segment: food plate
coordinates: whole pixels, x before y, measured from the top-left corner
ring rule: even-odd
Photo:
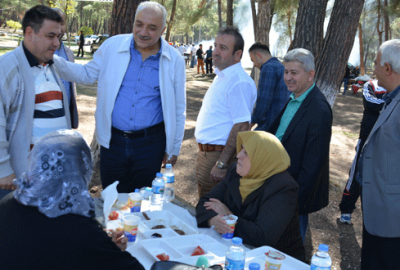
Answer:
[[[178,236],[178,234],[173,230],[169,228],[165,228],[167,229],[149,230],[142,233],[142,234],[145,239],[163,238],[174,237]],[[156,235],[160,236],[162,237],[157,237]]]
[[[268,246],[263,246],[246,252],[246,258],[245,269],[248,269],[248,265],[253,262],[259,263],[262,269],[264,267],[266,259],[266,257],[265,253],[271,250],[279,252],[285,255],[286,257],[282,262],[281,268],[279,269],[284,270],[308,270],[310,269],[310,265],[308,265],[280,251]]]
[[[228,248],[228,247],[220,243],[211,237],[207,235],[196,234],[198,235],[188,235],[166,238],[151,239],[140,241],[140,243],[143,247],[155,260],[159,260],[156,255],[164,253],[170,256],[170,260],[185,262],[185,263],[194,261],[194,265],[200,255],[196,256],[191,256],[192,253],[198,245],[206,252],[203,256],[205,256],[211,261],[224,256]]]

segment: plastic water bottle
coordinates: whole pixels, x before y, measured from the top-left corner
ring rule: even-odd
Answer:
[[[232,245],[229,249],[226,254],[225,263],[225,269],[230,270],[243,270],[245,265],[245,254],[244,250],[242,246],[242,239],[238,237],[234,237],[232,240]]]
[[[332,261],[330,257],[328,252],[329,250],[329,246],[324,244],[320,244],[319,246],[319,250],[314,254],[311,260],[311,270],[329,270],[331,269]]]
[[[174,186],[175,182],[175,175],[173,171],[172,166],[171,164],[166,164],[166,168],[163,175],[164,176],[165,184],[164,198],[165,202],[168,202],[173,200],[175,196]]]
[[[153,211],[161,211],[162,209],[163,203],[164,197],[163,199],[164,194],[165,184],[162,173],[157,173],[155,178],[152,183],[152,190],[153,194],[151,195],[150,206],[150,210]]]

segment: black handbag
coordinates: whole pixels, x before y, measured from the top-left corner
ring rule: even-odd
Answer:
[[[154,263],[150,269],[151,270],[223,270],[222,266],[218,265],[214,265],[206,268],[204,267],[199,267],[182,263],[178,262],[170,261],[158,261]]]

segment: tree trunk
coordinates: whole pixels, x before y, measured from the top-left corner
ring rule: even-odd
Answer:
[[[384,0],[384,18],[385,34],[385,41],[388,41],[389,39],[389,32],[390,26],[389,22],[388,7],[388,0]]]
[[[219,28],[222,28],[222,5],[221,0],[218,0],[218,14]]]
[[[360,59],[360,72],[362,76],[365,74],[365,70],[364,55],[363,37],[363,31],[361,23],[359,23],[358,26],[359,35]]]
[[[119,34],[132,33],[135,14],[138,5],[144,1],[140,0],[114,0],[113,4],[113,8],[112,12],[110,30],[110,36],[113,36]]]
[[[382,43],[382,35],[383,31],[381,30],[380,29],[381,10],[381,0],[377,0],[378,5],[377,6],[377,16],[378,14],[377,21],[376,30],[377,30],[379,41],[379,47]]]
[[[321,51],[316,59],[316,83],[321,90],[325,95],[330,105],[333,106],[337,94],[340,89],[340,85],[345,72],[345,65],[346,65],[352,49],[359,21],[364,3],[364,0],[355,0],[351,1],[345,0],[336,0],[332,11],[331,16],[324,41],[322,50]]]
[[[269,47],[269,33],[270,25],[269,27],[270,17],[270,0],[259,0],[258,3],[257,25],[257,29],[256,34],[257,32],[256,39],[254,40],[262,42],[268,45]]]
[[[251,0],[251,8],[252,12],[253,26],[254,37],[256,40],[257,32],[257,14],[255,4],[256,0]]]
[[[300,0],[297,15],[295,32],[293,41],[292,46],[294,48],[304,48],[310,50],[316,58],[317,58],[323,46],[323,39],[324,29],[323,29],[325,18],[327,4],[328,0]],[[342,26],[341,24],[337,32],[342,32]]]
[[[166,41],[169,41],[172,27],[173,25],[175,13],[176,8],[176,4],[177,0],[173,0],[173,4],[171,14],[170,19],[168,23],[166,35]]]
[[[292,44],[293,41],[292,36],[291,18],[291,9],[288,9],[287,17],[288,23],[288,31],[290,44]]]
[[[226,25],[229,26],[233,26],[233,0],[227,0],[227,14]]]

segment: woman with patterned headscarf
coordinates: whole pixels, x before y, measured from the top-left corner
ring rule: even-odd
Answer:
[[[29,169],[18,179],[14,180],[14,184],[18,188],[0,201],[0,269],[144,269],[140,263],[127,252],[122,252],[106,233],[102,229],[94,219],[94,203],[88,191],[88,186],[92,171],[92,161],[90,149],[80,133],[69,130],[58,130],[50,133],[43,137],[36,143],[29,156]]]
[[[305,253],[300,233],[297,209],[297,194],[299,186],[287,171],[290,164],[289,156],[279,140],[272,134],[262,131],[247,131],[238,133],[237,144],[237,162],[231,165],[224,180],[220,183],[209,193],[200,199],[196,209],[197,222],[199,227],[214,226],[218,233],[228,233],[230,228],[222,217],[231,214],[238,216],[237,223],[234,232],[234,236],[241,237],[244,243],[257,247],[268,245],[298,259],[304,260]]]

